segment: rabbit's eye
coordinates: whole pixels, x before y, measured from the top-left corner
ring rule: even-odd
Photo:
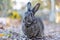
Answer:
[[[31,13],[31,18],[33,16]]]
[[[27,19],[27,17],[24,18]]]

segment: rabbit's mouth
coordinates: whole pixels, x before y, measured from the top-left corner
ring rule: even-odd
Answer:
[[[31,24],[29,21],[28,24]]]
[[[27,25],[31,25],[32,22],[28,22],[30,21],[26,22]]]

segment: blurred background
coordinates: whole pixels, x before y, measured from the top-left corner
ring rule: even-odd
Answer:
[[[21,26],[20,24],[22,24],[22,22],[21,21],[23,20],[24,17],[24,14],[26,11],[27,8],[26,8],[26,5],[28,2],[31,2],[32,3],[32,7],[34,7],[36,5],[36,3],[40,3],[41,4],[39,9],[35,16],[39,16],[42,19],[45,27],[45,34],[50,36],[50,37],[53,37],[51,35],[53,35],[56,36],[57,40],[60,40],[57,38],[59,34],[60,35],[60,31],[59,30],[60,29],[60,0],[0,0],[0,23],[4,23],[0,25],[1,28],[1,25],[3,25],[3,27],[4,29],[9,31],[10,30],[11,31],[15,27],[15,32],[18,32],[22,34],[22,31],[21,31],[22,30],[20,26]],[[12,25],[14,26],[12,28],[10,27]],[[18,31],[18,28],[20,27],[20,30]],[[1,33],[0,36],[3,36]],[[7,32],[5,31],[7,35]],[[56,40],[53,38],[54,40]],[[18,27],[19,26],[19,27]],[[11,29],[10,28],[11,28]],[[8,30],[9,29],[9,30]],[[14,31],[14,30],[13,30]],[[57,35],[57,36],[56,35]],[[21,39],[20,40],[21,40]]]
[[[39,15],[42,19],[47,20],[51,22],[60,23],[60,0],[24,0],[26,1],[22,0],[0,0],[0,17],[8,17],[9,12],[16,11],[19,13],[17,14],[23,15],[24,18],[24,13],[26,10],[26,6],[27,2],[31,1],[29,2],[31,2],[33,7],[34,7],[35,4],[39,2],[41,5],[39,10],[36,14],[36,16]]]

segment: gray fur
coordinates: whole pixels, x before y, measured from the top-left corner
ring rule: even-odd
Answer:
[[[32,6],[28,4],[32,4],[29,1],[27,5],[27,8],[28,9],[27,12],[25,13],[25,17],[23,21],[24,24],[22,29],[24,33],[29,39],[32,39],[32,40],[38,40],[39,39],[40,40],[40,38],[43,38],[43,35],[44,35],[44,26],[42,20],[39,17],[36,17],[34,16],[37,11],[39,8],[40,7],[40,3],[37,3],[36,6],[33,9],[29,9],[29,6]],[[29,6],[28,5],[29,5]]]

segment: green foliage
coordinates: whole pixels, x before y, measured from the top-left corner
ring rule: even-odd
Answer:
[[[50,0],[47,0],[46,4],[47,2],[47,6],[44,6],[44,2],[40,0],[34,0],[31,2],[33,7],[36,3],[40,3],[41,4],[39,9],[41,10],[45,8],[50,9],[51,4],[50,6]]]
[[[2,9],[1,4],[0,6],[0,12]]]

